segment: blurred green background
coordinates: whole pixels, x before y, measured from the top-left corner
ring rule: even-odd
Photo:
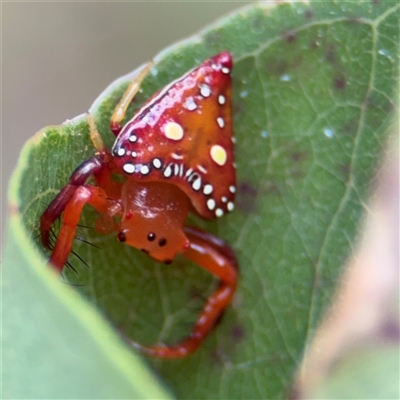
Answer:
[[[15,166],[23,143],[43,127],[63,122],[85,112],[100,93],[115,79],[133,70],[171,44],[197,32],[210,23],[249,2],[148,2],[116,2],[56,3],[44,2],[2,3],[2,130],[3,134],[2,153],[2,193],[6,195],[9,178]],[[6,215],[8,202],[2,201],[2,216]],[[3,231],[5,221],[1,223]]]

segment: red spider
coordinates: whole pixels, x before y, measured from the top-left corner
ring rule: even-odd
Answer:
[[[53,223],[63,214],[61,228],[49,262],[61,273],[71,251],[83,206],[90,204],[100,215],[94,226],[100,232],[117,231],[117,239],[145,252],[157,260],[170,263],[178,253],[220,278],[219,286],[209,298],[189,336],[175,346],[143,346],[131,341],[131,345],[149,355],[168,358],[178,358],[193,353],[211,331],[232,299],[237,285],[237,265],[235,255],[229,246],[214,236],[184,224],[189,211],[196,213],[206,219],[218,218],[233,210],[236,185],[233,150],[231,107],[231,82],[232,58],[229,52],[223,52],[207,60],[151,97],[125,126],[121,125],[127,109],[152,65],[148,64],[130,85],[117,106],[111,119],[110,129],[117,136],[111,152],[106,149],[95,126],[93,118],[88,115],[92,141],[97,151],[96,155],[83,162],[72,174],[67,185],[63,187],[41,216],[41,232],[43,246],[50,248],[50,234]],[[123,183],[114,180],[112,174],[121,174],[125,179]],[[96,185],[89,185],[85,183],[89,177],[93,177]]]

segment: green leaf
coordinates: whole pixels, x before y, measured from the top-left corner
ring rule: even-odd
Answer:
[[[156,66],[145,81],[129,112],[130,116],[150,95],[206,58],[223,50],[232,52],[234,59],[234,119],[238,181],[237,210],[217,222],[192,221],[231,244],[239,258],[240,278],[236,299],[215,331],[195,355],[179,361],[148,360],[149,364],[180,398],[284,398],[305,347],[333,294],[344,262],[351,252],[378,163],[391,126],[397,100],[399,4],[387,2],[357,3],[316,2],[283,4],[273,7],[260,4],[245,8],[204,31],[200,35],[171,47],[156,58]],[[90,229],[80,228],[79,237],[98,245],[100,250],[76,240],[74,249],[90,268],[72,254],[69,261],[79,272],[65,274],[70,282],[84,285],[71,288],[60,283],[44,264],[43,252],[37,236],[40,215],[77,165],[94,153],[84,116],[60,126],[45,128],[26,145],[13,180],[10,196],[12,213],[4,273],[4,305],[14,312],[4,313],[3,393],[10,397],[97,397],[168,397],[151,379],[144,378],[148,372],[128,347],[122,348],[117,332],[113,334],[104,319],[112,326],[124,329],[132,338],[144,344],[173,343],[188,333],[204,297],[212,291],[216,281],[194,265],[188,265],[179,257],[170,267],[154,262],[145,255],[116,241],[115,234],[103,236]],[[107,145],[111,147],[113,139],[108,127],[112,111],[131,78],[126,77],[119,80],[103,93],[92,108],[99,129]],[[82,217],[82,225],[93,226],[96,214],[88,208]],[[19,372],[12,375],[10,365]]]
[[[15,215],[11,219],[7,250],[4,255],[3,283],[2,290],[4,305],[2,332],[3,358],[2,383],[2,397],[9,399],[23,399],[66,398],[87,399],[148,398],[167,399],[171,398],[137,357],[128,352],[109,325],[85,300],[46,269],[44,259],[37,254],[37,250],[28,241],[19,216]]]

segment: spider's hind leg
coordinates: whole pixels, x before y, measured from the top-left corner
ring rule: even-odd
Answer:
[[[220,282],[216,290],[211,294],[199,315],[197,321],[188,337],[180,342],[172,346],[163,345],[145,346],[126,338],[127,342],[145,354],[162,358],[181,358],[193,353],[200,345],[218,323],[226,308],[230,303],[234,295],[236,289],[238,272],[237,269],[237,261],[232,249],[223,242],[212,235],[198,230],[194,228],[185,227],[184,230],[190,242],[190,247],[182,252],[183,256],[190,260],[219,278]]]

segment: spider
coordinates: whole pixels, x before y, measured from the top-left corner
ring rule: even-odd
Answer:
[[[190,211],[206,219],[220,218],[227,213],[233,211],[236,185],[233,149],[231,91],[232,55],[228,52],[223,52],[212,57],[153,95],[126,124],[122,125],[127,109],[152,65],[148,64],[131,83],[118,104],[111,118],[110,127],[116,138],[111,151],[105,148],[92,116],[87,114],[91,138],[97,153],[76,168],[65,185],[42,214],[40,224],[42,244],[50,250],[50,234],[53,223],[62,215],[61,228],[50,258],[50,264],[61,273],[70,253],[83,207],[88,204],[100,214],[94,226],[97,231],[105,233],[115,231],[118,240],[144,252],[154,259],[169,264],[178,253],[218,277],[220,281],[216,290],[210,295],[189,336],[177,344],[168,346],[164,345],[145,346],[127,339],[133,347],[148,355],[165,358],[180,358],[193,353],[212,330],[231,301],[237,285],[237,262],[233,250],[221,240],[209,233],[183,225]],[[123,175],[123,182],[114,180],[114,174]],[[89,177],[94,179],[95,185],[85,184]]]

